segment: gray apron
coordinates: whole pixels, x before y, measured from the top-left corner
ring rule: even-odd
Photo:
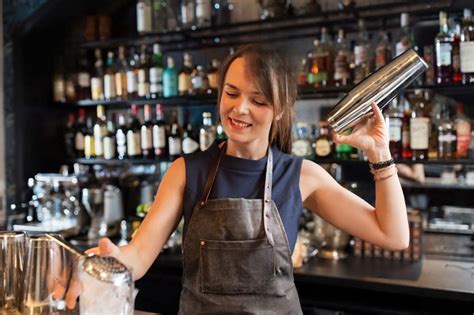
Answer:
[[[183,243],[183,288],[181,293],[179,314],[302,314],[301,308],[293,277],[293,270],[288,239],[277,208],[271,197],[272,191],[272,176],[273,160],[271,148],[268,152],[264,196],[264,200],[255,199],[232,198],[208,200],[223,155],[226,149],[225,142],[218,158],[212,161],[202,196],[194,208]]]

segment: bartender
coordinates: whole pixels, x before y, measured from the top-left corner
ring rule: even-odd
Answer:
[[[409,245],[409,232],[405,202],[395,166],[389,151],[389,142],[382,114],[376,104],[372,105],[373,116],[366,122],[358,125],[350,135],[334,135],[334,142],[360,148],[367,154],[375,182],[376,196],[375,208],[337,183],[324,169],[314,162],[291,156],[291,130],[297,93],[295,76],[286,59],[277,52],[267,50],[257,45],[246,45],[228,57],[222,66],[219,80],[218,111],[228,140],[214,143],[208,150],[184,156],[174,161],[162,180],[150,210],[133,239],[128,245],[117,247],[108,239],[102,239],[97,247],[88,251],[100,255],[113,256],[129,267],[135,280],[144,275],[183,216],[185,220],[183,243],[183,287],[180,300],[180,314],[214,313],[251,314],[303,314],[294,282],[291,256],[297,237],[298,223],[303,207],[309,209],[330,223],[350,234],[389,250],[402,250]],[[66,297],[67,307],[73,307],[80,290],[76,287],[69,290]]]

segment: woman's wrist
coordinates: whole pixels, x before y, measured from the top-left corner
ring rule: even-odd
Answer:
[[[382,149],[377,149],[366,152],[367,157],[369,162],[373,164],[386,161],[391,159],[392,157],[389,149],[388,148],[384,148]]]

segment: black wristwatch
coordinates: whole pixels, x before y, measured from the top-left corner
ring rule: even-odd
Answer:
[[[371,171],[374,171],[382,169],[394,164],[395,164],[395,162],[393,158],[389,159],[390,160],[374,163],[370,163],[369,161],[369,167]]]

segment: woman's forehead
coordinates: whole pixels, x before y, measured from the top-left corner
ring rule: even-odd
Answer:
[[[224,83],[228,86],[236,88],[247,91],[247,92],[252,93],[259,94],[255,84],[250,76],[247,67],[247,63],[244,57],[238,57],[231,63],[226,73],[225,81]]]

